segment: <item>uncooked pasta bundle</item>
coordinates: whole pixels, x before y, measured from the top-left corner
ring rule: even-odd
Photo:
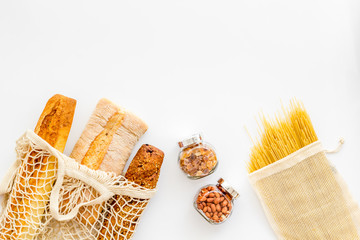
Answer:
[[[351,196],[345,183],[335,168],[328,160],[324,149],[315,132],[309,116],[302,104],[296,101],[292,101],[289,108],[284,110],[284,116],[278,116],[272,121],[263,116],[261,120],[262,127],[259,139],[254,140],[254,145],[251,151],[248,165],[249,179],[259,198],[269,221],[278,238],[287,240],[312,239],[356,240],[360,238],[360,211],[358,206]]]

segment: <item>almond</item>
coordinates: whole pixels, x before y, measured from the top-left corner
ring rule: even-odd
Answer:
[[[221,207],[220,204],[218,204],[216,205],[216,209],[219,213],[221,211]]]
[[[211,204],[211,208],[212,212],[216,212],[216,208],[215,204]]]
[[[207,200],[205,200],[209,203],[212,203],[214,200],[214,198],[207,198]]]
[[[223,207],[222,209],[222,213],[225,214],[227,214],[228,210],[227,207]]]

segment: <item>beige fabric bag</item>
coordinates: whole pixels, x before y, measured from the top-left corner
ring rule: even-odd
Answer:
[[[27,131],[16,143],[17,160],[8,172],[0,186],[0,195],[4,195],[0,215],[0,239],[59,239],[84,240],[106,239],[105,235],[112,235],[111,231],[115,229],[120,231],[117,239],[130,239],[136,225],[146,204],[156,191],[144,188],[127,180],[122,176],[98,170],[92,170],[61,153],[52,147],[32,131]],[[85,212],[79,212],[81,206],[100,205],[93,214],[98,219],[94,222],[84,222],[79,220],[88,217]],[[49,196],[43,194],[47,184],[55,182]],[[46,161],[34,161],[45,157],[49,160],[43,166],[35,168],[34,164]],[[111,211],[113,204],[121,205],[124,210],[119,212]],[[110,222],[105,229],[102,223],[107,219],[117,219],[115,223]],[[47,174],[40,174],[46,178],[42,179],[37,179],[39,169]],[[33,181],[38,181],[34,189]],[[115,225],[121,222],[121,226]],[[23,196],[17,198],[13,196]],[[79,213],[81,217],[76,217]]]
[[[286,157],[260,169],[250,174],[249,179],[259,198],[269,221],[278,238],[278,239],[295,240],[312,240],[321,239],[344,240],[353,240],[360,239],[360,212],[358,204],[352,198],[345,183],[334,167],[329,163],[321,143],[317,141],[291,154]]]

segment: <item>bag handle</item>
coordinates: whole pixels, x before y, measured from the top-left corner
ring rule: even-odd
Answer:
[[[21,138],[26,138],[36,145],[47,151],[57,159],[58,167],[57,172],[57,176],[56,181],[52,189],[50,196],[50,213],[56,220],[61,221],[68,220],[74,218],[78,212],[80,207],[94,204],[98,204],[109,199],[113,194],[106,186],[95,179],[89,174],[80,170],[79,164],[77,164],[75,160],[64,155],[61,152],[54,148],[31,130],[27,130]],[[88,202],[83,203],[79,204],[68,213],[64,215],[60,214],[59,209],[59,202],[60,190],[62,186],[65,175],[78,179],[87,184],[91,186],[100,193],[99,197]],[[17,169],[16,164],[19,164],[17,160],[13,167],[10,170],[7,175],[14,177]],[[9,191],[9,186],[11,182],[10,178],[8,178],[6,186],[6,191]]]
[[[61,153],[57,152],[55,157],[58,159],[58,174],[56,182],[51,192],[50,199],[50,212],[54,219],[60,221],[64,221],[69,220],[73,218],[78,214],[79,210],[82,206],[94,205],[99,204],[107,200],[115,194],[107,188],[104,184],[95,179],[88,173],[80,170],[78,165],[71,158],[71,161],[65,161],[64,157]],[[62,186],[65,175],[75,179],[77,179],[90,186],[100,193],[100,196],[90,201],[78,204],[67,214],[61,214],[59,211],[59,206],[60,190]]]
[[[18,158],[16,160],[7,171],[1,182],[0,189],[0,196],[3,195],[4,195],[10,192],[14,182],[18,167],[20,166],[21,162]]]
[[[0,196],[4,195],[10,192],[12,188],[13,184],[15,180],[16,174],[18,169],[21,164],[21,161],[17,155],[16,159],[7,171],[1,182],[0,189]],[[19,141],[27,137],[28,135],[28,129],[17,141],[17,145]]]
[[[89,169],[85,166],[81,165],[71,158],[63,154],[51,146],[45,141],[31,130],[27,130],[18,141],[18,145],[20,140],[30,140],[26,144],[35,145],[45,150],[57,159],[57,175],[55,183],[50,194],[50,202],[49,204],[50,212],[54,219],[61,221],[69,220],[73,218],[78,214],[80,207],[90,205],[100,204],[106,201],[116,194],[121,195],[127,195],[133,197],[145,199],[149,199],[156,193],[156,189],[146,189],[146,191],[130,186],[113,185],[112,183],[106,183],[112,178],[107,175],[101,176],[97,176],[96,171]],[[67,214],[61,214],[59,210],[59,206],[60,190],[63,184],[65,175],[80,181],[94,188],[100,195],[100,196],[90,201],[78,204]],[[21,164],[21,158],[17,157],[17,159],[9,169],[1,183],[0,190],[0,196],[10,192],[16,176],[17,171]]]

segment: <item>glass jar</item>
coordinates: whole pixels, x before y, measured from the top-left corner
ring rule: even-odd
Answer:
[[[201,188],[199,192],[196,195],[194,201],[194,206],[197,211],[211,224],[220,224],[227,220],[230,216],[233,210],[233,206],[234,200],[238,198],[239,196],[238,192],[233,189],[230,185],[221,178],[220,178],[217,185],[207,185]]]
[[[214,172],[218,164],[217,156],[213,147],[208,143],[203,141],[203,138],[201,134],[195,134],[189,138],[182,141],[178,143],[181,150],[178,157],[178,161],[181,168],[189,178],[194,179],[198,179],[209,175]]]

